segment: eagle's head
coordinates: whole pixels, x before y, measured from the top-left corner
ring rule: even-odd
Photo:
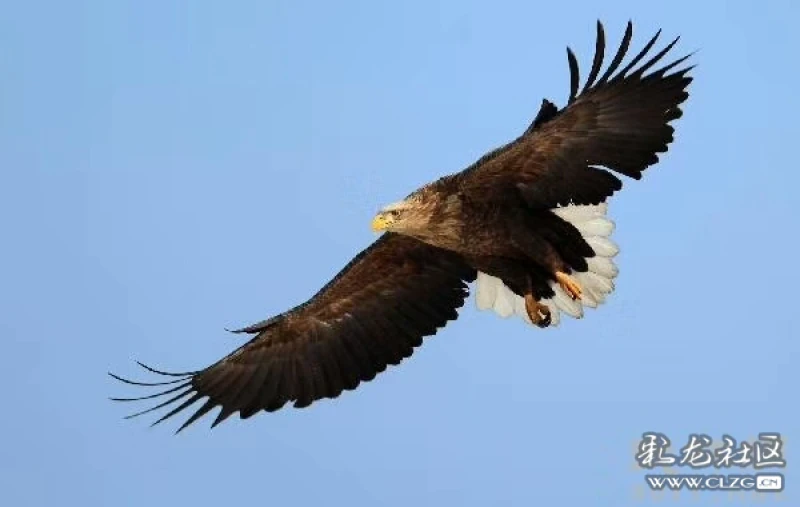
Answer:
[[[461,201],[456,194],[443,193],[435,184],[425,186],[413,193],[403,200],[386,206],[378,212],[372,221],[372,229],[376,232],[388,231],[403,234],[436,244],[446,239],[450,241],[458,237],[460,227],[461,207]]]
[[[373,231],[378,232],[388,231],[407,234],[420,229],[427,224],[428,215],[418,201],[410,199],[406,199],[386,206],[381,209],[372,220],[371,226]]]
[[[387,231],[411,235],[422,232],[428,227],[436,209],[438,200],[436,194],[424,188],[413,193],[403,200],[388,205],[382,208],[373,219],[371,224],[373,231],[378,232]]]

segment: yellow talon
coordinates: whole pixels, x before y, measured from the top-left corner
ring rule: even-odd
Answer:
[[[580,285],[565,273],[559,271],[555,273],[556,279],[563,290],[574,300],[580,300],[582,293],[582,289]]]

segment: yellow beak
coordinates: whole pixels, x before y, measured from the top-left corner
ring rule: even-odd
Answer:
[[[371,227],[374,232],[380,232],[385,230],[389,227],[389,222],[383,214],[379,214],[374,217],[371,223]]]

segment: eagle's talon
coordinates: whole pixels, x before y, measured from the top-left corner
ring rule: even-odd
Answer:
[[[541,328],[546,328],[551,324],[552,318],[550,310],[547,306],[535,300],[532,294],[529,293],[524,296],[526,312],[532,323]]]
[[[582,289],[580,285],[565,273],[558,271],[555,275],[556,279],[563,290],[574,300],[580,300],[582,293]]]
[[[552,321],[551,314],[550,310],[544,305],[540,305],[540,311],[543,315],[541,321],[537,325],[538,327],[543,328],[549,327]]]

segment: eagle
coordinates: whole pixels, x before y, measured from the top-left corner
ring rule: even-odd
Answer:
[[[232,332],[253,335],[251,339],[225,357],[203,369],[177,374],[137,363],[158,378],[156,382],[139,382],[111,373],[112,377],[127,384],[158,389],[154,393],[134,398],[111,398],[118,401],[156,400],[154,405],[126,417],[164,410],[153,426],[204,400],[175,432],[179,432],[219,406],[212,428],[236,413],[244,420],[262,411],[273,412],[289,404],[302,409],[323,398],[336,398],[410,356],[423,341],[457,317],[474,281],[476,307],[507,317],[515,315],[535,328],[556,327],[564,316],[581,318],[585,308],[596,308],[612,293],[618,269],[613,260],[619,249],[610,238],[615,225],[607,215],[607,200],[622,187],[621,175],[638,181],[673,141],[673,121],[681,117],[693,66],[684,64],[692,53],[665,64],[663,60],[680,38],[675,38],[657,53],[653,51],[661,29],[622,67],[634,32],[629,20],[617,52],[602,74],[606,32],[598,20],[594,58],[582,88],[576,55],[567,47],[571,93],[562,109],[545,99],[533,121],[518,138],[490,152],[465,169],[429,183],[378,212],[370,226],[382,235],[357,255],[309,300],[273,317]]]

